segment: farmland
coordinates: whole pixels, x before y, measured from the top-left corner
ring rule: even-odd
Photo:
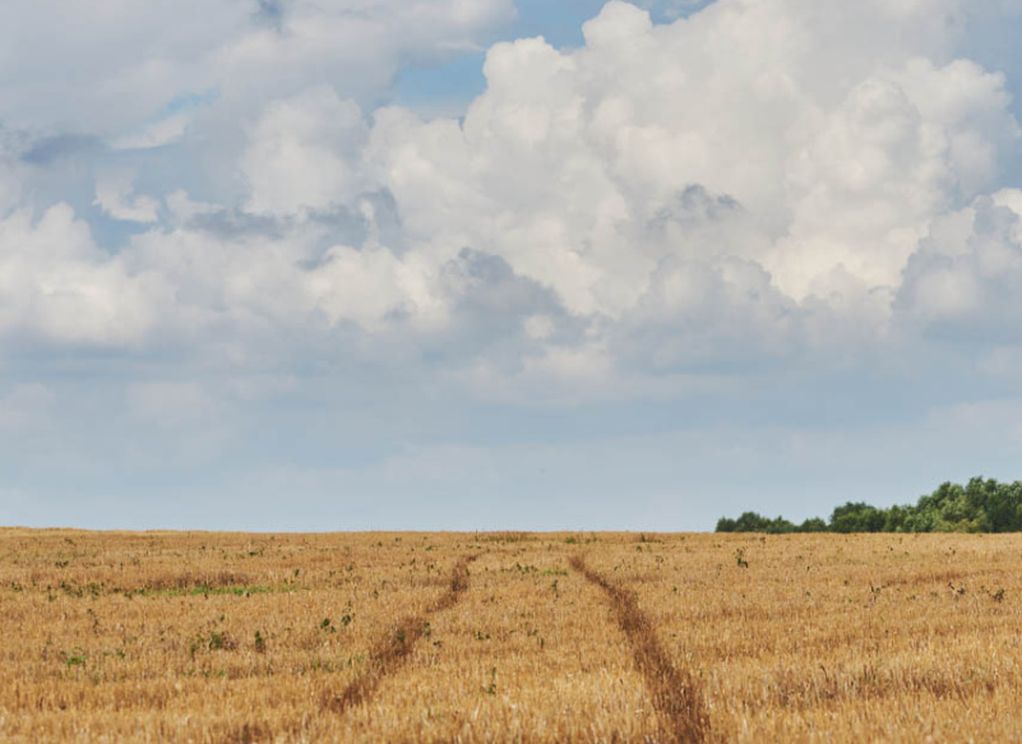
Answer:
[[[395,534],[90,533],[81,531],[0,529],[0,740],[259,742],[263,741],[707,741],[1020,740],[1022,685],[1022,535],[825,535],[537,533]]]

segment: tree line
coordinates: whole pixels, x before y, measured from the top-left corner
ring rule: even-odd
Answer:
[[[915,505],[897,505],[886,508],[878,508],[862,502],[849,502],[834,509],[828,521],[812,517],[797,525],[781,517],[771,519],[749,510],[736,519],[721,518],[716,525],[716,532],[757,532],[777,534],[826,532],[843,533],[868,532],[1022,532],[1022,481],[1007,483],[975,477],[964,486],[947,482],[938,487],[932,494],[921,496]]]

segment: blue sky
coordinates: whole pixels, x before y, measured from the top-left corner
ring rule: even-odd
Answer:
[[[334,529],[711,529],[719,516],[751,509],[801,520],[852,499],[884,504],[913,500],[943,481],[982,475],[1015,480],[1022,446],[1022,163],[1020,109],[1022,2],[781,0],[621,2],[502,0],[236,0],[215,4],[176,0],[98,7],[50,0],[12,0],[0,12],[0,412],[0,523],[101,528]]]

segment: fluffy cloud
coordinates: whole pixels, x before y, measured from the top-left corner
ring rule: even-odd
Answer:
[[[6,92],[0,105],[0,119],[15,129],[85,133],[122,137],[137,128],[140,134],[161,120],[176,120],[189,101],[213,92],[236,113],[270,97],[288,95],[313,84],[337,84],[349,95],[373,97],[389,81],[403,57],[430,57],[478,43],[479,35],[510,18],[515,10],[510,0],[232,0],[211,4],[195,0],[162,0],[141,4],[125,0],[114,0],[98,5],[59,0],[10,0],[0,8],[0,84]]]
[[[94,203],[111,217],[117,220],[147,223],[157,222],[159,205],[155,199],[147,196],[134,194],[131,173],[111,173],[103,176],[96,184],[96,198]]]
[[[87,224],[76,219],[68,205],[55,205],[35,221],[27,210],[16,211],[0,222],[0,335],[33,337],[57,344],[119,346],[143,341],[162,310],[170,304],[164,278],[150,271],[134,275],[125,267],[125,262],[111,257],[94,244]]]
[[[461,119],[425,119],[397,106],[370,110],[361,83],[378,87],[403,54],[432,54],[465,44],[510,12],[507,2],[437,0],[368,2],[224,4],[197,29],[182,23],[130,72],[102,55],[80,72],[100,82],[65,104],[101,131],[127,131],[208,106],[237,118],[208,117],[198,129],[231,155],[237,200],[199,202],[176,184],[160,205],[119,171],[96,182],[96,204],[116,220],[153,224],[108,252],[63,205],[34,220],[26,210],[8,216],[0,233],[0,260],[10,278],[2,325],[9,335],[27,327],[52,340],[137,345],[170,331],[193,344],[256,345],[291,360],[297,336],[343,344],[350,354],[388,359],[394,348],[475,380],[561,378],[621,385],[621,376],[751,369],[868,348],[899,332],[926,336],[939,327],[970,328],[999,311],[1017,319],[1022,309],[1011,302],[1013,192],[999,191],[1015,174],[1001,170],[1018,152],[1019,134],[1004,76],[960,56],[977,9],[959,0],[880,2],[722,0],[670,24],[656,25],[639,7],[612,1],[586,25],[581,49],[556,49],[539,38],[496,44],[485,57],[486,88]],[[8,105],[36,121],[63,122],[61,111],[36,104],[21,75]],[[126,11],[116,22],[135,29],[134,45],[169,6],[157,5],[150,16]],[[173,128],[145,130],[138,142],[164,143],[193,130],[176,119]],[[166,107],[168,96],[211,89],[216,96]],[[107,94],[132,102],[130,112],[108,103]]]
[[[1000,164],[1016,151],[1019,133],[1002,76],[955,56],[967,9],[955,2],[840,4],[723,1],[685,20],[656,27],[645,13],[625,3],[611,3],[585,27],[585,48],[562,52],[535,38],[494,46],[486,61],[487,91],[472,104],[463,122],[421,121],[400,109],[377,112],[367,163],[380,185],[394,194],[408,238],[418,251],[442,261],[466,244],[502,257],[517,272],[553,289],[568,311],[608,330],[611,351],[665,369],[781,354],[850,327],[875,338],[886,333],[904,268],[932,223],[1001,183]]]
[[[1022,370],[1022,169],[1018,126],[1022,0],[645,0],[662,24],[631,4],[611,2],[584,27],[581,46],[560,49],[537,37],[496,44],[485,53],[485,89],[457,119],[387,105],[400,66],[474,51],[513,13],[512,0],[104,0],[9,0],[0,5],[0,466],[0,499],[10,522],[321,529],[331,514],[337,527],[446,527],[710,526],[719,513],[749,508],[749,493],[795,518],[824,512],[840,499],[907,500],[939,478],[1016,477]]]
[[[263,112],[250,134],[250,142],[242,161],[242,169],[249,186],[248,209],[254,212],[284,215],[313,210],[327,210],[332,206],[350,203],[364,188],[359,155],[367,135],[360,108],[351,101],[341,101],[332,89],[323,87],[310,90],[294,98],[274,102]]]
[[[907,323],[926,334],[980,348],[1022,344],[1022,299],[1018,292],[1022,276],[1022,191],[1014,189],[979,198],[972,206],[936,220],[929,234],[909,261],[898,297],[898,308]]]

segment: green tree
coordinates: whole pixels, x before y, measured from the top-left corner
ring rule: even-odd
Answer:
[[[835,508],[828,523],[818,518],[808,519],[797,526],[782,517],[769,519],[755,512],[746,512],[737,519],[721,518],[716,529],[721,532],[761,532],[776,533],[829,531],[845,533],[860,532],[1022,532],[1022,481],[1001,484],[995,480],[975,477],[964,486],[948,482],[943,483],[931,493],[921,496],[915,505],[898,505],[882,510],[862,502],[850,502]]]
[[[883,529],[885,520],[884,512],[863,502],[849,502],[833,510],[830,522],[831,530],[840,533],[867,532],[878,532]]]

